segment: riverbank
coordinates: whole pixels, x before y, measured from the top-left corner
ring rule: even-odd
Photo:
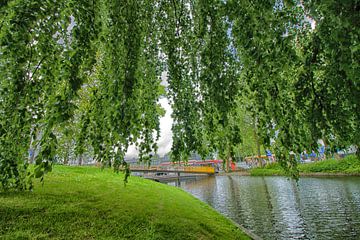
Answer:
[[[316,162],[299,164],[298,167],[301,176],[360,176],[360,159],[355,156],[348,156],[343,159],[330,159]],[[255,168],[248,171],[251,176],[272,176],[274,175],[279,176],[286,175],[285,171],[281,167],[278,163],[273,163],[275,164],[270,164],[263,167]]]
[[[128,184],[124,187],[123,174],[115,174],[112,170],[106,169],[102,171],[95,167],[77,167],[55,166],[53,172],[47,175],[43,186],[36,180],[34,192],[14,193],[0,193],[0,238],[9,239],[158,239],[249,239],[242,231],[229,220],[204,203],[180,189],[137,177],[131,177]]]

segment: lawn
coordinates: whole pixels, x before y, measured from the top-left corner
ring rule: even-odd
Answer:
[[[0,239],[250,239],[239,230],[233,223],[202,202],[180,189],[136,177],[131,177],[128,184],[124,187],[123,175],[114,173],[110,169],[101,170],[95,167],[79,167],[55,166],[53,172],[47,175],[43,186],[37,180],[34,192],[12,193],[0,193]]]
[[[321,161],[316,162],[299,164],[298,167],[300,174],[316,174],[320,173],[329,174],[360,175],[360,159],[354,155],[350,155],[342,159],[329,159]],[[282,175],[286,175],[285,171],[281,167],[278,163],[273,163],[263,167],[255,168],[250,170],[250,174],[254,176],[261,176]]]
[[[328,173],[334,173],[355,174],[360,174],[360,159],[358,158],[354,155],[349,155],[351,156],[348,156],[343,159],[329,159],[324,161],[320,161],[312,163],[304,164],[299,165],[299,168],[300,172],[307,173],[313,173],[317,172]]]

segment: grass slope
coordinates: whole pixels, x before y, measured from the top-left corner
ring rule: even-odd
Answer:
[[[355,156],[348,156],[343,159],[338,160],[334,159],[330,159],[311,163],[299,164],[298,167],[300,173],[308,174],[315,173],[342,174],[360,174],[360,159]],[[284,171],[279,164],[275,163],[276,164],[270,164],[264,167],[260,168],[255,168],[250,170],[250,174],[254,176],[259,176],[282,175],[286,175]]]
[[[34,192],[16,193],[0,193],[0,239],[137,239],[247,239],[249,238],[227,219],[208,206],[182,190],[177,188],[131,176],[129,183],[125,187],[123,181],[123,175],[114,173],[110,170],[103,170],[93,167],[77,167],[55,166],[54,171],[46,176],[44,187],[37,183]]]

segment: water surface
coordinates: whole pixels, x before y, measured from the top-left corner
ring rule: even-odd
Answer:
[[[290,180],[284,177],[262,177],[240,176],[216,176],[192,181],[181,182],[180,187],[209,204],[221,213],[247,228],[264,239],[360,239],[360,177],[342,177],[324,178],[304,177],[299,180],[298,185],[295,180]]]

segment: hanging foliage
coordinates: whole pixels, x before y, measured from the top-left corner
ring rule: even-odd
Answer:
[[[173,110],[173,135],[172,158],[177,161],[186,161],[192,152],[198,152],[204,157],[210,153],[216,153],[227,161],[233,159],[236,146],[241,142],[241,114],[237,110],[246,108],[251,117],[259,144],[270,145],[270,139],[274,139],[277,158],[292,175],[297,175],[296,161],[289,156],[290,151],[300,152],[321,137],[330,144],[359,145],[359,20],[359,1],[298,1],[272,0],[262,1],[230,0],[151,0],[125,1],[105,0],[79,1],[71,0],[55,1],[8,0],[0,2],[0,178],[2,190],[31,188],[31,178],[36,177],[42,178],[59,156],[75,155],[81,160],[87,154],[105,165],[112,165],[116,171],[122,166],[129,171],[124,156],[129,146],[135,144],[140,151],[139,160],[149,162],[152,154],[156,152],[159,133],[159,104],[161,75],[167,74],[168,94]],[[34,172],[28,169],[29,162],[35,163]]]

